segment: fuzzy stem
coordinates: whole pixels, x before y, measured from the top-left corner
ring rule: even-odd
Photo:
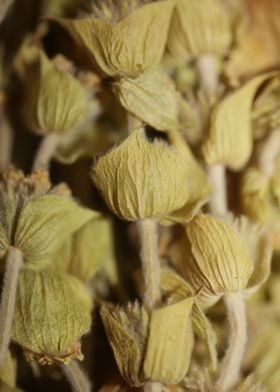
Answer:
[[[207,168],[208,176],[213,188],[213,194],[209,204],[210,211],[213,215],[220,216],[224,215],[228,212],[227,197],[226,170],[223,164],[219,164],[215,165],[209,166]]]
[[[277,156],[280,152],[280,129],[275,129],[275,130],[271,132],[268,138],[265,142],[259,155],[259,166],[263,174],[264,174],[268,177],[272,177],[275,167],[275,160]]]
[[[5,272],[2,292],[0,310],[0,321],[1,325],[0,332],[0,364],[3,364],[6,359],[7,354],[10,341],[11,331],[14,313],[18,283],[19,275],[21,268],[23,264],[23,256],[22,252],[18,249],[14,247],[10,247],[7,254]]]
[[[1,113],[0,126],[0,171],[4,171],[10,163],[11,159],[12,152],[13,136],[10,126],[5,118],[3,113]]]
[[[198,58],[196,66],[197,67],[198,75],[200,81],[200,85],[209,93],[212,94],[216,94],[218,86],[218,80],[217,69],[214,55],[210,54],[204,54]]]
[[[162,384],[158,382],[147,382],[144,386],[143,390],[145,391],[143,392],[162,392]]]
[[[247,329],[245,305],[244,297],[242,293],[237,293],[233,294],[228,294],[223,297],[227,308],[229,323],[229,344],[222,362],[218,383],[221,392],[227,392],[235,385],[238,380],[243,357],[247,340]]]
[[[43,139],[36,154],[33,165],[33,171],[37,170],[44,169],[48,170],[50,162],[58,144],[59,140],[59,135],[55,133],[48,133]]]
[[[74,392],[91,392],[92,390],[91,384],[86,374],[85,373],[76,361],[72,360],[69,364],[60,364],[61,368],[70,384],[71,384],[72,390]]]
[[[157,224],[156,220],[152,219],[146,219],[138,221],[138,230],[140,235],[141,247],[140,255],[142,263],[144,278],[145,289],[143,301],[148,310],[152,310],[157,303],[160,299],[160,261],[158,253],[158,245]]]

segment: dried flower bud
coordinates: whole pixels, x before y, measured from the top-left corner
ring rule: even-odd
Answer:
[[[82,359],[79,343],[80,338],[89,330],[91,322],[91,299],[87,291],[81,282],[76,278],[66,274],[56,274],[49,271],[35,271],[27,270],[22,272],[20,276],[19,285],[12,331],[12,340],[22,346],[27,352],[27,358],[32,359],[38,359],[41,364],[51,363],[54,360],[61,361],[66,363],[72,359]]]
[[[115,25],[104,20],[87,18],[78,20],[71,20],[61,19],[56,21],[72,35],[79,50],[87,54],[91,59],[93,66],[97,66],[104,73],[109,76],[125,75],[135,77],[148,68],[159,63],[162,57],[165,47],[169,26],[174,4],[172,0],[168,0],[147,4],[136,10]]]
[[[85,121],[89,113],[88,111],[87,94],[85,89],[72,76],[61,71],[50,61],[42,51],[33,48],[27,52],[26,67],[26,73],[24,81],[25,91],[25,96],[23,104],[23,118],[27,126],[33,131],[40,134],[55,133],[63,133],[68,131]]]
[[[119,82],[115,84],[115,89],[121,103],[127,111],[131,113],[136,117],[158,130],[171,130],[178,127],[178,121],[177,117],[178,113],[178,99],[174,84],[164,73],[158,70],[152,69],[153,70],[148,70],[135,79],[129,78],[121,78]]]
[[[112,348],[119,369],[122,375],[131,386],[141,386],[144,382],[143,374],[141,374],[141,365],[145,347],[145,342],[147,337],[149,318],[145,309],[136,303],[137,304],[128,304],[126,308],[117,308],[111,311],[105,307],[101,311],[101,315],[108,339]]]
[[[187,171],[185,160],[171,147],[165,142],[156,140],[151,143],[147,138],[143,128],[138,128],[121,144],[99,159],[93,169],[92,176],[94,182],[101,191],[106,202],[111,209],[120,217],[129,220],[143,219],[152,217],[157,218],[162,217],[183,206],[188,196]]]
[[[71,198],[63,195],[61,187],[50,189],[50,184],[47,178],[40,172],[34,174],[29,177],[24,177],[21,172],[12,170],[6,173],[4,179],[0,184],[0,203],[3,213],[0,218],[0,254],[4,254],[10,245],[18,248],[23,252],[25,259],[25,265],[30,267],[37,268],[44,266],[48,255],[60,247],[69,236],[88,221],[94,217],[95,213],[88,209],[81,207]]]
[[[248,249],[237,231],[226,223],[211,216],[205,215],[197,215],[191,222],[186,225],[186,231],[184,236],[179,240],[175,246],[178,250],[176,253],[177,261],[184,270],[189,282],[191,283],[195,290],[200,290],[199,294],[207,299],[218,297],[226,293],[233,293],[245,290],[248,282],[253,271],[253,262],[250,257]]]
[[[243,168],[248,161],[251,155],[253,146],[253,136],[251,122],[251,115],[253,99],[258,89],[263,82],[271,76],[271,74],[267,74],[258,76],[251,80],[242,87],[221,101],[215,108],[210,121],[210,128],[208,137],[202,147],[202,150],[206,163],[210,165],[219,164],[223,164],[232,170],[239,170]]]
[[[168,41],[168,48],[171,54],[176,58],[184,60],[190,57],[196,57],[207,53],[211,53],[219,55],[224,55],[228,50],[232,40],[232,35],[229,17],[220,0],[177,0],[174,13],[171,22],[171,26]]]
[[[193,298],[188,298],[184,300],[152,311],[150,319],[144,308],[137,305],[129,305],[127,309],[117,309],[110,311],[104,308],[101,313],[102,319],[119,368],[123,376],[130,385],[135,386],[140,386],[146,381],[158,381],[170,384],[175,384],[181,381],[188,370],[193,343],[193,336],[191,322],[191,314],[193,302]],[[143,374],[140,368],[143,362]],[[170,358],[174,359],[170,363]]]

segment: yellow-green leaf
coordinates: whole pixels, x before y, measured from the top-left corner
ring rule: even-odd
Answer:
[[[174,84],[162,71],[156,69],[148,70],[135,79],[125,77],[121,78],[119,82],[115,84],[115,89],[121,103],[130,114],[131,112],[134,116],[158,130],[162,130],[163,131],[178,128],[178,121],[177,117],[178,113],[178,98]]]
[[[251,123],[252,105],[254,97],[258,89],[264,81],[270,78],[273,74],[269,73],[267,74],[258,76],[249,81],[242,87],[234,92],[219,103],[214,110],[210,122],[210,127],[208,136],[202,147],[202,152],[206,163],[210,165],[219,164],[223,164],[232,170],[240,170],[245,166],[251,156],[253,145],[253,132]]]
[[[68,197],[52,195],[46,195],[30,200],[22,210],[18,220],[15,235],[14,245],[21,249],[30,266],[37,267],[41,266],[41,261],[46,260],[47,256],[60,247],[70,235],[91,219],[99,214],[91,210],[79,206],[75,201]]]

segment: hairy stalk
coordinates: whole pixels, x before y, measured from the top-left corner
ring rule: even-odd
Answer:
[[[145,392],[161,392],[162,390],[162,384],[158,382],[149,382],[145,384],[143,389],[144,391]]]
[[[275,160],[277,156],[280,152],[280,129],[278,128],[271,132],[263,146],[259,155],[259,166],[263,174],[264,174],[268,177],[272,177],[275,167]]]
[[[50,133],[45,136],[41,142],[41,143],[35,157],[33,165],[33,171],[41,169],[45,169],[48,170],[50,162],[52,158],[58,144],[59,140],[59,135],[55,133]]]
[[[226,170],[223,164],[219,164],[215,165],[209,166],[207,168],[208,176],[213,188],[213,194],[211,199],[209,202],[209,207],[210,211],[213,215],[220,216],[224,215],[228,212],[227,197],[226,171]]]
[[[210,54],[205,54],[201,56],[200,56],[197,61],[196,66],[198,72],[198,76],[200,81],[200,85],[209,93],[212,94],[216,94],[218,86],[218,80],[217,69],[214,55]]]
[[[21,268],[23,264],[23,254],[19,249],[14,247],[10,247],[7,254],[5,272],[2,293],[1,297],[0,312],[0,364],[3,364],[6,358],[10,341],[12,323],[14,314],[19,275]]]
[[[92,390],[91,384],[86,374],[85,373],[76,361],[72,360],[69,364],[62,364],[60,365],[67,379],[71,385],[72,389],[73,392],[91,392]]]
[[[213,193],[211,201],[209,203],[210,212],[214,215],[222,216],[228,211],[227,200],[226,168],[221,164],[216,165],[208,166],[207,170],[210,181],[213,187]],[[197,69],[201,86],[210,94],[216,95],[218,87],[218,78],[216,66],[215,59],[214,55],[209,54],[205,54],[200,57],[197,61]]]
[[[0,171],[4,171],[10,163],[11,159],[12,152],[13,136],[10,126],[2,112],[0,115],[1,116],[0,121]]]
[[[145,289],[143,301],[148,310],[152,310],[157,303],[160,299],[160,262],[159,258],[157,244],[158,246],[157,224],[156,220],[152,219],[147,219],[138,221],[138,229],[140,236],[141,246],[141,250],[140,255],[143,269]]]
[[[245,303],[243,293],[237,293],[233,294],[228,294],[223,297],[227,308],[229,324],[229,342],[228,347],[222,362],[218,384],[221,392],[227,392],[237,383],[244,353],[247,340],[247,329],[246,320]]]

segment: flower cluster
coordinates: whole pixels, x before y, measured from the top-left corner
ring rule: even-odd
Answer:
[[[275,0],[86,0],[31,0],[29,9],[19,12],[17,1],[7,0],[0,7],[0,266],[1,281],[0,312],[0,391],[46,390],[61,391],[68,382],[74,392],[108,391],[183,392],[278,392],[280,384],[279,317],[280,271],[279,265],[280,233],[280,61],[278,46],[280,35],[280,7]]]

